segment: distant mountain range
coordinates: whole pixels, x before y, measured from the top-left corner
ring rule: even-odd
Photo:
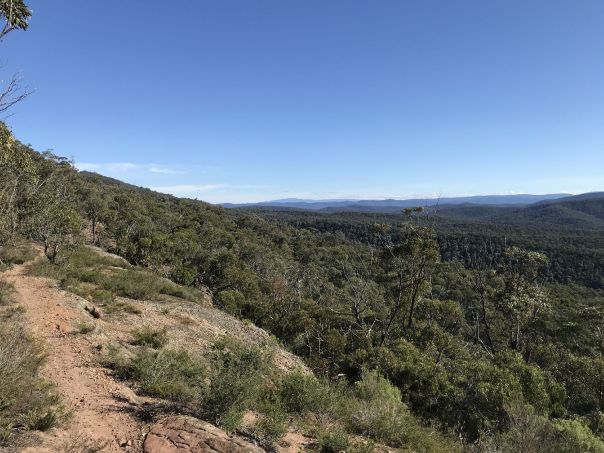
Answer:
[[[544,229],[560,227],[576,230],[593,230],[604,231],[604,192],[593,192],[584,194],[571,196],[564,194],[459,197],[455,198],[399,200],[340,200],[333,202],[329,200],[311,200],[301,201],[293,200],[241,205],[226,205],[232,207],[261,211],[266,214],[272,211],[276,216],[285,215],[298,215],[325,220],[333,215],[342,214],[348,219],[354,218],[355,213],[362,219],[364,215],[374,219],[380,218],[387,219],[393,216],[399,217],[405,207],[426,206],[424,214],[443,221],[460,225],[478,222],[484,225],[531,225]]]
[[[529,194],[505,195],[493,195],[458,197],[448,197],[437,199],[401,199],[367,200],[339,199],[313,200],[289,198],[256,203],[240,204],[225,203],[221,205],[226,208],[262,208],[285,209],[298,209],[316,211],[339,212],[395,212],[405,208],[420,206],[428,207],[439,206],[467,205],[488,206],[520,206],[565,198],[571,194],[560,193],[558,194],[535,195]]]
[[[469,203],[442,205],[437,210],[439,217],[462,221],[485,221],[503,223],[533,222],[554,225],[560,225],[582,227],[604,227],[604,192],[595,192],[578,195],[561,197],[554,199],[543,200],[528,204],[509,204],[505,205],[473,204]]]

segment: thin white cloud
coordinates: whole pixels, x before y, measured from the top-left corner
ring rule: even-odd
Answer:
[[[96,163],[92,163],[82,162],[75,165],[78,170],[87,171],[100,171],[121,172],[125,172],[135,170],[140,168],[140,164],[128,163],[130,162],[108,163],[102,164]]]
[[[226,184],[186,184],[184,185],[162,186],[155,187],[151,187],[150,189],[157,192],[166,193],[172,194],[178,196],[190,196],[194,194],[198,194],[216,190],[231,187]]]
[[[187,171],[181,170],[154,166],[149,168],[150,173],[166,174],[173,175],[183,174],[187,174]]]
[[[135,163],[127,162],[97,163],[82,162],[74,164],[78,170],[85,171],[113,173],[122,173],[138,171],[170,175],[185,174],[189,173],[180,166],[167,166],[155,164]]]
[[[266,200],[266,195],[261,194],[269,187],[258,185],[244,185],[222,184],[186,184],[166,186],[158,186],[150,187],[151,190],[162,193],[167,193],[179,197],[200,199],[212,203],[235,202],[248,202]],[[260,194],[255,191],[260,189]]]

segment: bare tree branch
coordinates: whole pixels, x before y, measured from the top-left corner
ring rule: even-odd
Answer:
[[[8,110],[17,103],[22,101],[30,95],[31,95],[33,91],[21,85],[21,78],[17,75],[13,75],[0,94],[0,113]]]

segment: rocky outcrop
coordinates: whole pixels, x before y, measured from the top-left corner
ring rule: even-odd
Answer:
[[[165,419],[154,425],[146,437],[143,446],[144,453],[249,453],[262,453],[266,451],[240,437],[227,435],[227,433],[211,424],[190,417],[174,416]]]

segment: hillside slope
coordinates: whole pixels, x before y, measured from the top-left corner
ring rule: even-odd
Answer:
[[[558,200],[535,203],[522,208],[504,209],[492,209],[489,215],[482,218],[493,222],[515,224],[530,223],[541,224],[548,227],[560,227],[604,230],[604,193],[594,193],[564,198]]]
[[[107,307],[97,306],[101,315],[97,320],[86,310],[92,306],[91,301],[63,289],[53,279],[31,275],[32,269],[27,265],[18,265],[3,273],[0,277],[14,285],[15,291],[14,298],[18,308],[24,310],[24,326],[29,333],[44,341],[47,357],[42,376],[55,385],[65,409],[74,415],[65,420],[58,428],[23,439],[17,449],[28,453],[101,451],[106,452],[157,452],[151,447],[142,447],[145,436],[168,408],[162,400],[136,394],[127,382],[117,380],[113,373],[103,365],[104,357],[113,344],[132,349],[133,332],[144,327],[166,330],[169,348],[186,348],[193,353],[202,353],[221,337],[230,336],[251,344],[265,344],[270,340],[268,334],[260,329],[240,321],[212,307],[209,301],[191,302],[175,298],[168,298],[162,301],[136,300],[118,297],[118,303],[127,303],[130,308],[129,312],[106,313]],[[284,370],[303,367],[302,363],[286,351],[276,348],[275,366]],[[235,439],[217,428],[211,428],[214,435],[221,437],[226,446]],[[119,261],[118,257],[104,256]]]

